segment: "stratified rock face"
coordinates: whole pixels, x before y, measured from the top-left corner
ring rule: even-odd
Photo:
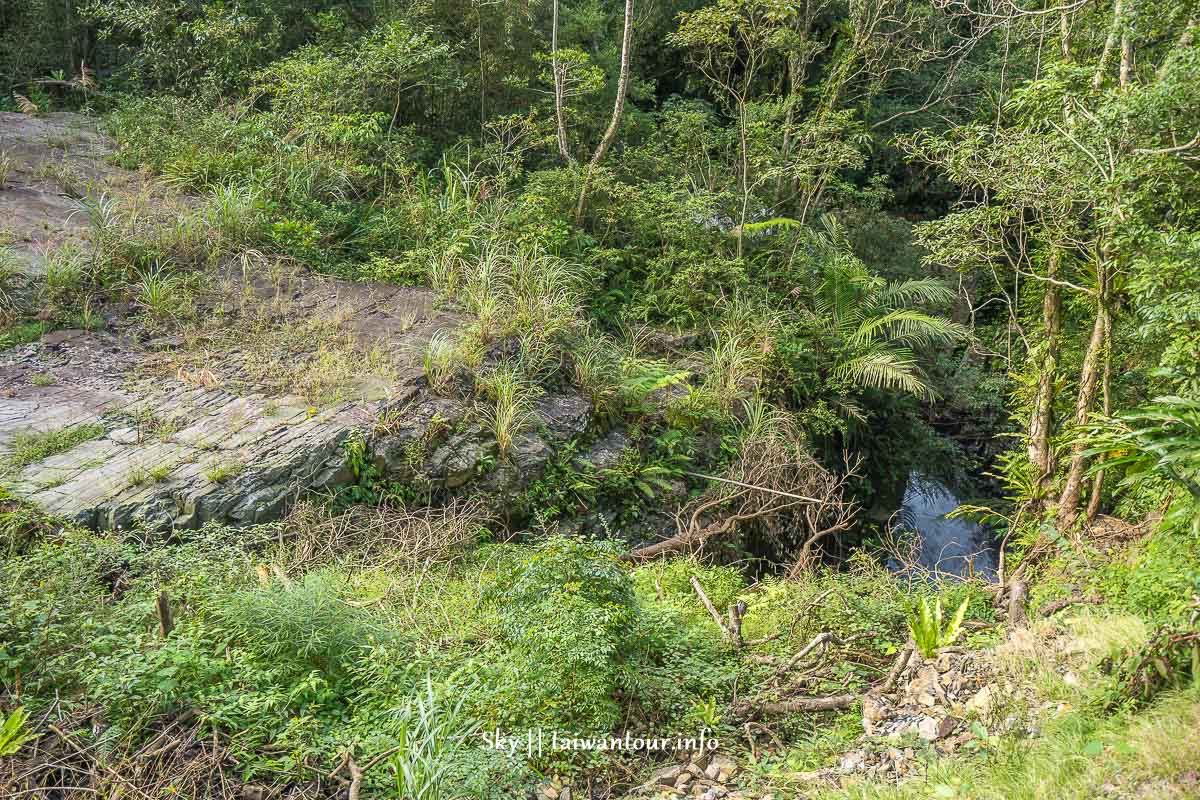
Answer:
[[[0,152],[7,154],[11,164],[5,184],[0,187],[0,219],[8,236],[10,251],[20,256],[26,270],[32,274],[45,274],[48,253],[67,245],[87,253],[92,246],[89,218],[78,198],[85,196],[144,196],[156,208],[163,211],[169,202],[165,193],[156,190],[148,176],[116,167],[109,160],[115,150],[113,142],[101,133],[95,119],[72,113],[50,113],[33,116],[10,112],[0,112]]]
[[[395,353],[396,377],[383,388],[368,375],[355,399],[319,409],[299,396],[252,391],[236,380],[201,382],[186,372],[163,374],[153,354],[107,333],[58,330],[39,342],[0,353],[0,459],[10,458],[16,438],[91,425],[97,435],[28,464],[9,466],[1,480],[11,492],[55,514],[101,530],[144,526],[152,529],[193,528],[212,520],[239,526],[277,519],[299,494],[344,486],[355,481],[346,446],[351,436],[360,438],[383,478],[443,493],[477,492],[491,494],[502,504],[540,475],[557,448],[584,433],[592,417],[590,402],[575,394],[553,395],[537,401],[531,423],[504,458],[498,457],[495,442],[469,401],[430,394],[418,363],[422,341],[457,321],[428,305],[427,317],[408,316],[404,332],[368,338]],[[224,366],[238,365],[237,353],[229,353]],[[381,321],[376,332],[390,330]],[[214,378],[223,371],[217,361]]]
[[[87,424],[102,426],[103,434],[13,471],[4,479],[10,491],[54,513],[102,530],[142,524],[155,528],[194,527],[211,519],[244,525],[276,518],[296,493],[344,484],[352,479],[343,445],[354,431],[368,432],[382,409],[401,403],[417,391],[415,370],[382,399],[357,400],[318,410],[296,396],[236,395],[217,386],[193,385],[178,378],[147,378],[142,372],[146,363],[134,352],[120,348],[110,335],[80,334],[54,345],[28,345],[3,354],[0,382],[0,455],[6,455],[14,438],[24,433],[57,431]],[[54,383],[40,386],[38,376],[50,376]]]

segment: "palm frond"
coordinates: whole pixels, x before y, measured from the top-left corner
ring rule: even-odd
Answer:
[[[908,392],[929,399],[934,399],[934,393],[924,379],[911,352],[903,348],[891,349],[880,347],[838,365],[834,372],[835,377],[843,379],[863,388],[892,389]]]
[[[869,345],[881,339],[885,339],[898,344],[924,346],[936,343],[949,343],[967,338],[970,332],[963,326],[946,319],[910,309],[894,309],[880,316],[864,320],[848,339],[855,345]]]
[[[882,304],[891,307],[913,303],[947,304],[953,301],[955,292],[941,280],[934,278],[923,278],[921,279],[912,279],[886,285],[877,294],[878,301]]]

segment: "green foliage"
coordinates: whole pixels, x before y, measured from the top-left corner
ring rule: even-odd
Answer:
[[[921,304],[947,304],[954,298],[951,290],[939,280],[930,278],[891,283],[867,271],[864,265],[851,253],[843,231],[832,218],[826,218],[827,229],[816,236],[816,243],[826,258],[822,281],[816,292],[814,311],[845,348],[833,370],[834,375],[862,388],[899,390],[926,397],[932,396],[933,390],[918,368],[913,348],[948,343],[967,338],[968,331],[958,323],[917,310],[914,306]]]
[[[0,757],[9,756],[17,753],[21,746],[32,738],[34,734],[26,728],[28,713],[24,708],[19,706],[6,715],[0,712]]]
[[[454,756],[477,731],[462,720],[463,697],[451,708],[436,696],[431,678],[427,676],[425,690],[407,703],[398,711],[397,751],[389,761],[395,775],[395,788],[398,796],[418,800],[439,800],[459,795],[450,780]]]
[[[344,577],[331,572],[310,572],[297,581],[276,583],[264,588],[244,589],[223,597],[215,611],[219,626],[236,642],[266,660],[293,668],[302,673],[314,670],[329,678],[337,677],[351,663],[356,660],[360,651],[379,640],[381,629],[367,612],[346,603],[340,595],[346,590]]]
[[[505,564],[483,594],[485,602],[496,605],[505,637],[521,654],[521,660],[527,665],[521,678],[511,683],[518,696],[509,697],[510,707],[498,710],[506,721],[526,715],[525,722],[546,721],[549,714],[569,729],[591,732],[610,731],[618,721],[620,710],[613,696],[627,674],[625,664],[633,657],[639,613],[631,580],[617,557],[619,552],[615,546],[554,537],[542,544],[527,558]]]
[[[917,649],[926,658],[935,658],[938,650],[953,644],[961,633],[961,627],[970,601],[965,599],[948,622],[944,622],[941,597],[937,598],[931,610],[928,598],[923,596],[910,612],[908,623],[909,631]]]
[[[105,427],[98,423],[85,423],[52,430],[42,431],[28,430],[15,432],[9,443],[9,453],[3,464],[6,470],[15,471],[54,455],[70,450],[78,445],[104,435]]]
[[[1088,577],[1088,583],[1114,606],[1149,619],[1161,621],[1185,619],[1193,597],[1200,589],[1200,551],[1191,532],[1176,532],[1168,528],[1132,545],[1122,559],[1108,561]]]
[[[517,439],[531,424],[535,391],[515,368],[502,367],[483,377],[481,383],[487,396],[482,415],[495,441],[500,456],[505,457],[510,453]]]
[[[1177,505],[1173,518],[1183,527],[1191,527],[1192,534],[1200,534],[1200,414],[1200,402],[1179,397],[1160,397],[1151,405],[1118,414],[1114,419],[1092,426],[1089,433],[1090,447],[1087,454],[1105,456],[1092,467],[1092,473],[1102,469],[1121,469],[1124,475],[1120,485],[1135,487],[1151,474],[1164,478],[1189,493]]]

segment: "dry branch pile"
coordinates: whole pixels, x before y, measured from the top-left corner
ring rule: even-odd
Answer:
[[[360,505],[343,512],[335,512],[314,503],[303,502],[297,505],[287,519],[288,548],[284,555],[286,569],[302,571],[309,566],[348,558],[361,564],[379,567],[413,567],[453,561],[471,548],[478,540],[481,531],[490,519],[490,514],[480,500],[457,500],[443,507],[432,507],[413,510],[382,506],[377,507]]]
[[[744,433],[740,449],[732,464],[719,476],[697,475],[710,480],[710,487],[676,514],[677,533],[670,538],[633,550],[628,559],[640,561],[686,552],[700,551],[708,541],[754,525],[778,542],[790,544],[798,570],[807,568],[813,561],[823,540],[851,527],[859,506],[845,497],[846,484],[854,477],[856,464],[847,464],[847,470],[840,476],[823,467],[808,450],[805,437],[791,416],[777,411],[766,415]]]

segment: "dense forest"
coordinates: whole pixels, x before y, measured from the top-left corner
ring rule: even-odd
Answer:
[[[1200,2],[1170,0],[0,0],[0,796],[7,798],[739,798],[1186,798],[1200,793]],[[914,510],[950,499],[928,528]]]

